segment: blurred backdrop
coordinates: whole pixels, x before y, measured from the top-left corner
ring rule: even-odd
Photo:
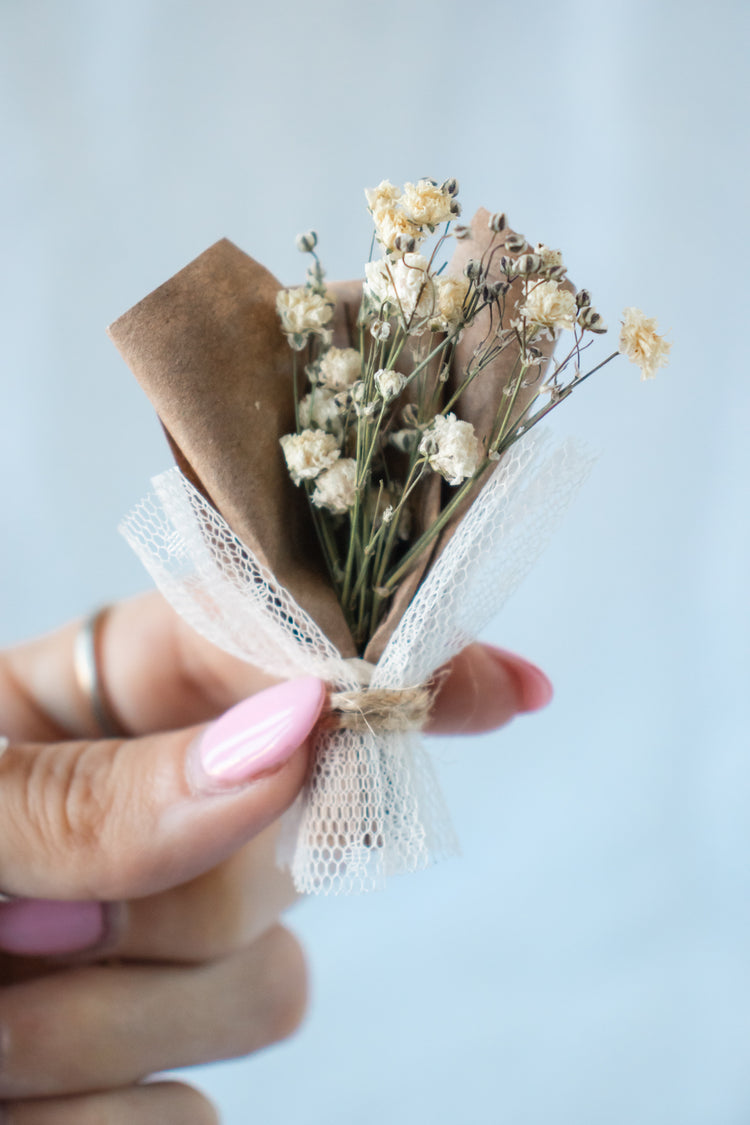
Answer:
[[[0,640],[9,643],[148,584],[114,528],[170,457],[149,404],[103,332],[108,323],[219,237],[228,235],[290,285],[303,277],[295,233],[314,226],[330,277],[359,276],[370,245],[362,188],[382,180],[459,177],[464,208],[505,209],[517,230],[557,248],[615,331],[622,306],[636,304],[657,318],[674,342],[671,366],[646,386],[626,362],[608,368],[559,411],[556,425],[600,449],[598,465],[543,559],[486,636],[541,663],[558,690],[550,709],[490,736],[433,743],[464,856],[365,899],[305,901],[290,918],[308,948],[314,987],[310,1018],[295,1039],[250,1060],[203,1069],[192,1075],[219,1101],[227,1125],[264,1121],[318,1125],[506,1122],[511,1125],[706,1125],[736,1125],[750,1115],[750,762],[748,758],[748,365],[745,353],[748,170],[746,65],[750,8],[743,0],[532,3],[381,0],[376,6],[333,0],[253,6],[241,0],[2,0],[0,7],[2,473],[5,484]]]

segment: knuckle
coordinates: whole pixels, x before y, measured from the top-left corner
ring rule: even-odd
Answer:
[[[16,803],[14,819],[18,834],[41,864],[64,860],[72,882],[78,881],[82,894],[100,898],[119,898],[119,884],[130,885],[137,874],[129,869],[138,867],[148,854],[146,849],[116,847],[124,840],[140,838],[141,822],[148,814],[148,801],[134,802],[117,795],[118,760],[128,746],[125,741],[103,740],[94,742],[74,742],[33,747],[28,757]],[[115,870],[111,863],[113,853],[119,857]],[[118,886],[108,884],[116,876]]]
[[[91,854],[92,847],[100,837],[106,821],[109,789],[108,777],[111,766],[111,751],[101,743],[69,743],[38,748],[30,761],[21,798],[20,816],[36,844],[55,856],[72,853]]]

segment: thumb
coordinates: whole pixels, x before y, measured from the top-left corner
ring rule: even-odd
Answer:
[[[273,686],[236,705],[209,726],[124,741],[73,742],[48,745],[7,745],[0,758],[0,888],[10,894],[27,897],[113,901],[149,895],[183,882],[211,868],[257,834],[291,804],[305,780],[308,760],[307,739],[320,713],[327,691],[322,680],[307,677]]]

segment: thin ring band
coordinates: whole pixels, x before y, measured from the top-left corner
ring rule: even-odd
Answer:
[[[84,620],[75,639],[73,657],[75,678],[79,688],[88,701],[93,716],[102,734],[106,737],[116,737],[125,733],[108,700],[101,673],[99,656],[102,629],[109,607],[104,607],[97,610]]]

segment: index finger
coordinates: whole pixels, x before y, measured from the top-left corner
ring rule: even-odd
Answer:
[[[205,723],[238,701],[276,682],[273,677],[215,647],[187,626],[157,592],[153,592],[109,607],[102,629],[99,656],[100,672],[112,712],[125,732],[140,735]],[[16,738],[41,741],[98,736],[101,732],[74,672],[73,651],[80,623],[75,623],[0,655],[0,701],[3,733]],[[442,733],[470,733],[499,727],[519,712],[537,709],[549,700],[552,690],[543,672],[519,657],[487,645],[470,645],[452,663],[441,683],[429,730]]]

